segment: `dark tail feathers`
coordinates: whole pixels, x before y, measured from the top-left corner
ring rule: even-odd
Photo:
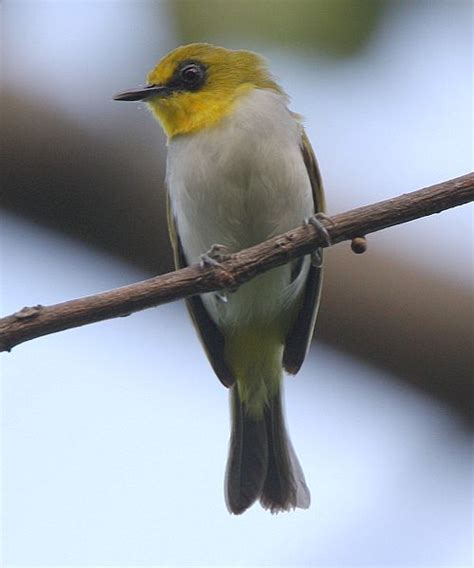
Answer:
[[[255,418],[248,414],[245,405],[239,398],[237,384],[231,388],[232,427],[226,477],[226,502],[230,513],[241,514],[258,499],[263,507],[274,513],[295,508],[308,508],[310,503],[310,494],[305,482],[303,473],[286,431],[280,391],[275,395],[266,407],[262,418]]]

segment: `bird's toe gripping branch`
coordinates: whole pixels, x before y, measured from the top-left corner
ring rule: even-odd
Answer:
[[[230,252],[228,248],[224,245],[217,244],[213,244],[209,250],[205,253],[201,254],[200,259],[200,264],[202,269],[209,266],[213,267],[220,266],[222,262],[226,261],[230,256]]]
[[[324,220],[333,225],[335,224],[332,218],[321,212],[308,218],[305,222],[306,226],[310,224],[314,226],[328,247],[333,244],[329,233],[326,226],[323,222]],[[351,243],[351,249],[356,254],[363,254],[367,249],[367,240],[365,236],[357,236],[352,238]],[[322,263],[322,249],[318,248],[311,254],[312,262],[312,266],[321,267]]]
[[[320,212],[313,215],[305,220],[305,224],[314,226],[325,243],[328,247],[332,245],[332,241],[329,233],[323,221],[324,220],[334,225],[334,221],[324,213]],[[312,252],[311,257],[311,262],[313,266],[318,267],[322,267],[322,248],[317,248]]]
[[[213,244],[209,250],[200,256],[200,264],[201,268],[212,267],[218,267],[223,268],[221,264],[230,258],[230,250],[225,245],[217,244]],[[217,299],[223,303],[227,303],[229,295],[234,289],[229,288],[225,288],[222,290],[215,292]]]
[[[306,224],[313,225],[317,230],[319,234],[325,242],[328,247],[332,245],[332,241],[328,231],[323,221],[326,221],[331,224],[334,224],[334,222],[330,217],[323,213],[319,212],[311,216],[306,220]]]

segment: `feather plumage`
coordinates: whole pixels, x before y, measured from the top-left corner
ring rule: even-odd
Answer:
[[[169,194],[168,219],[177,268],[195,262],[215,244],[223,245],[232,253],[298,226],[311,215],[324,209],[323,191],[316,160],[299,118],[287,109],[288,99],[269,73],[263,60],[254,54],[195,44],[173,51],[149,74],[149,81],[155,84],[172,85],[183,59],[198,62],[205,74],[199,89],[180,90],[166,97],[150,99],[149,104],[169,136],[167,180]],[[239,515],[259,498],[262,506],[274,512],[309,506],[310,494],[285,426],[281,394],[282,371],[296,373],[304,360],[312,335],[320,294],[322,272],[305,258],[272,270],[243,285],[223,304],[214,293],[188,299],[187,305],[211,364],[222,383],[231,388],[232,427],[226,477],[226,501],[230,511]]]
[[[312,267],[307,258],[269,272],[244,285],[223,304],[212,293],[189,299],[187,305],[211,364],[223,384],[231,387],[232,426],[226,478],[226,502],[230,511],[238,515],[258,499],[265,508],[275,512],[309,506],[310,496],[302,471],[286,430],[280,392],[283,366],[295,374],[301,366],[311,339],[321,286],[321,269]],[[304,218],[324,208],[321,183],[315,158],[302,127],[286,108],[286,100],[269,91],[257,90],[243,99],[238,111],[213,128],[198,134],[171,140],[168,160],[169,222],[177,268],[194,262],[215,243],[224,244],[230,251],[242,249],[300,224]],[[273,119],[278,112],[279,122]]]
[[[310,266],[301,305],[291,329],[286,337],[283,358],[283,365],[286,371],[291,374],[296,374],[299,370],[310,346],[320,301],[323,275],[322,267]],[[314,203],[314,213],[325,212],[325,202],[322,182],[317,161],[306,133],[303,130],[301,140],[301,151],[311,184]]]

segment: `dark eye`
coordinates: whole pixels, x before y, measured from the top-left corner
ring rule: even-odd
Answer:
[[[182,68],[180,72],[180,77],[185,83],[189,85],[193,85],[197,83],[202,79],[203,73],[202,69],[196,64],[189,64]]]

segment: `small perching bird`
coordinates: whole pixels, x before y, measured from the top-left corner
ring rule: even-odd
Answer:
[[[168,194],[168,219],[176,266],[180,268],[195,262],[218,262],[219,254],[236,252],[294,228],[324,209],[324,198],[317,163],[299,116],[288,110],[288,97],[275,81],[261,56],[248,51],[226,49],[206,44],[191,44],[176,49],[164,57],[148,75],[146,87],[121,93],[114,99],[128,101],[146,101],[168,136],[167,182]],[[310,506],[310,494],[285,426],[281,395],[283,370],[295,375],[299,371],[310,344],[320,296],[322,269],[307,256],[258,276],[234,292],[205,294],[187,299],[188,308],[214,371],[231,393],[232,428],[226,478],[226,500],[229,511],[239,515],[259,499],[262,506],[274,512]]]

